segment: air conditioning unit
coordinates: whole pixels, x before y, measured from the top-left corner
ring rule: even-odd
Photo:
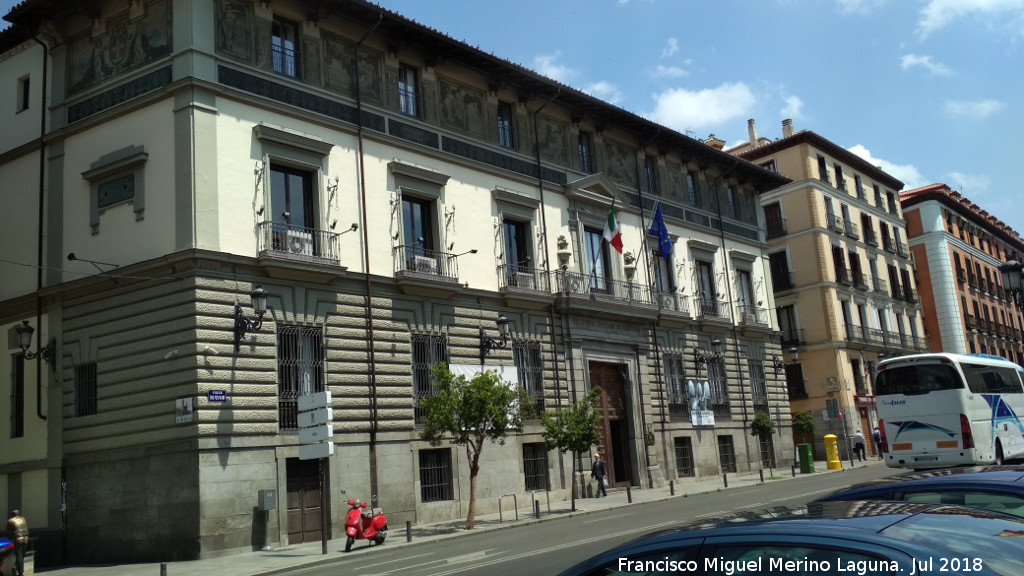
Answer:
[[[414,263],[414,271],[420,273],[436,275],[438,272],[437,259],[433,257],[421,256],[414,256],[413,265]]]
[[[287,237],[287,249],[289,253],[311,256],[313,255],[312,233],[306,231],[288,230]]]
[[[536,289],[536,279],[533,273],[525,272],[516,272],[514,278],[515,286],[520,288],[531,289]]]
[[[673,310],[677,310],[678,308],[676,299],[674,294],[670,293],[660,293],[660,306],[662,309]]]
[[[757,314],[755,313],[748,312],[743,314],[743,320],[745,324],[753,324],[757,323]]]

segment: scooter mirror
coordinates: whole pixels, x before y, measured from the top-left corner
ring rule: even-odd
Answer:
[[[350,506],[354,506],[355,504],[355,502],[353,501],[347,501],[346,504]]]
[[[366,508],[367,506],[367,504],[366,503],[362,503],[359,505],[363,508]]]

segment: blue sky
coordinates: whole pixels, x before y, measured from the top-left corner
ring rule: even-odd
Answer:
[[[379,0],[380,5],[480,49],[526,67],[678,131],[705,139],[711,132],[731,145],[747,139],[747,118],[755,118],[760,137],[780,138],[782,119],[792,118],[796,129],[808,129],[871,160],[911,188],[937,182],[946,183],[1024,235],[1024,177],[1014,175],[1024,168],[1024,0],[515,0]],[[0,0],[0,11],[6,13],[15,2]]]

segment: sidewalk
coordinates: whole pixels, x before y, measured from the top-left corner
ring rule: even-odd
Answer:
[[[576,500],[576,511],[571,511],[571,500],[551,502],[549,513],[546,500],[540,495],[541,517],[536,519],[531,504],[521,502],[517,521],[515,511],[507,509],[500,513],[477,515],[473,532],[508,528],[624,506],[630,497],[633,503],[650,502],[691,495],[760,485],[760,473],[731,474],[727,476],[728,488],[724,486],[722,476],[687,479],[674,483],[674,495],[670,494],[670,485],[652,489],[612,490],[606,498],[589,498]],[[263,551],[251,552],[197,561],[167,562],[166,576],[189,574],[216,574],[220,576],[268,576],[288,573],[299,568],[334,562],[344,555],[345,537],[327,541],[328,554],[323,555],[321,542],[306,543]],[[410,543],[404,526],[390,526],[385,546],[389,548],[434,542],[467,534],[464,528],[465,518],[412,526]],[[160,563],[140,564],[77,566],[43,570],[36,573],[59,576],[161,576]],[[783,482],[794,477],[789,467],[774,469],[774,477],[770,477],[768,469],[764,471],[765,482]],[[827,470],[826,462],[818,460],[815,464],[815,476],[839,472]],[[855,467],[884,465],[880,460],[870,458]],[[365,549],[366,542],[357,542],[358,549]],[[850,464],[847,460],[843,465],[847,470]],[[804,476],[797,469],[796,477]]]

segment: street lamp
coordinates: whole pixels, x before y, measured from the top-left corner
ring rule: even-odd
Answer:
[[[720,352],[722,344],[721,340],[715,339],[711,341],[712,351],[711,355],[705,352],[705,351],[694,348],[694,360],[697,371],[699,372],[701,368],[712,362],[717,362],[721,357]]]
[[[235,319],[234,336],[235,352],[238,353],[240,346],[240,341],[251,331],[259,330],[262,326],[262,320],[267,309],[267,292],[260,286],[256,286],[251,293],[251,297],[253,309],[256,314],[256,317],[253,321],[246,317],[242,310],[241,306],[236,303],[235,308]]]
[[[1013,294],[1018,307],[1024,307],[1023,299],[1024,301],[1024,278],[1022,278],[1022,269],[1024,269],[1024,265],[1016,260],[1011,260],[999,266],[999,270],[1004,289]]]
[[[483,328],[479,328],[480,348],[480,357],[481,371],[483,370],[485,357],[494,349],[502,349],[506,347],[508,343],[510,335],[508,318],[500,314],[496,321],[500,337],[500,341],[495,340],[487,336]]]
[[[41,348],[35,353],[27,351],[31,345],[32,339],[35,329],[29,325],[29,320],[24,320],[21,325],[14,326],[17,336],[19,345],[26,359],[30,360],[38,357],[48,364],[52,370],[55,370],[56,342],[54,338],[50,339],[47,345]]]

